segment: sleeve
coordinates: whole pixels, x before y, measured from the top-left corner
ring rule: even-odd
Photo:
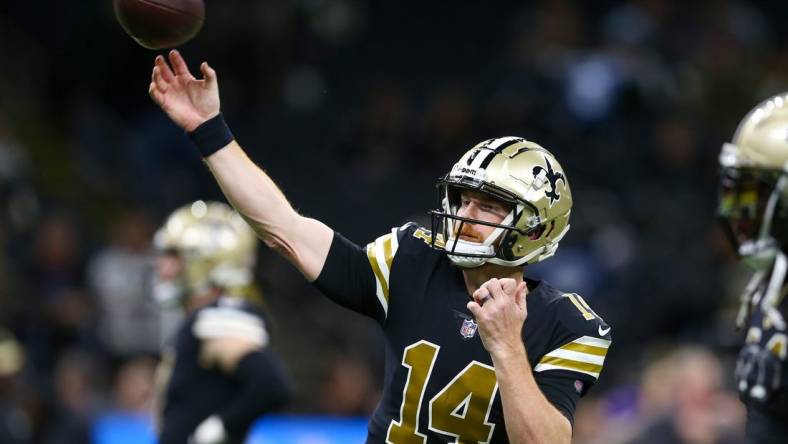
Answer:
[[[324,294],[338,304],[382,322],[386,319],[388,310],[389,288],[389,279],[392,263],[399,245],[399,231],[396,227],[389,233],[378,238],[362,249],[338,233],[335,233],[325,264],[314,284]]]
[[[556,313],[557,321],[549,349],[533,368],[535,380],[549,401],[572,422],[577,401],[593,386],[602,371],[605,358],[612,341],[611,328],[590,307],[578,294],[564,294],[557,302]]]

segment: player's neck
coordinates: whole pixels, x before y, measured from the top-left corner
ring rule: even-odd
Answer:
[[[523,267],[509,267],[488,263],[476,268],[468,268],[462,269],[462,273],[468,295],[471,295],[484,283],[493,278],[509,278],[513,279],[519,284],[523,279]]]

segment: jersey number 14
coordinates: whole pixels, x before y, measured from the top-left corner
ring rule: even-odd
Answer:
[[[493,400],[498,388],[494,368],[476,361],[472,361],[429,401],[428,413],[428,426],[430,430],[443,434],[456,437],[456,443],[479,442],[488,442],[496,425],[488,421]],[[405,348],[402,364],[409,369],[408,378],[405,385],[399,421],[392,421],[389,427],[386,441],[390,444],[425,444],[427,436],[417,431],[424,393],[440,349],[438,345],[422,340]]]

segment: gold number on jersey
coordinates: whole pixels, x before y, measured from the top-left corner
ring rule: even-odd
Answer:
[[[432,370],[439,346],[423,340],[406,347],[404,352],[402,364],[408,369],[408,376],[403,393],[403,401],[400,411],[400,422],[392,421],[387,434],[387,443],[394,444],[422,444],[426,442],[426,436],[417,432],[419,414],[426,385]]]
[[[497,390],[497,382],[493,367],[473,361],[429,401],[429,428],[434,431],[456,437],[455,443],[480,442],[488,442],[495,425],[487,422],[494,396]],[[403,392],[403,401],[400,413],[400,421],[392,421],[388,431],[387,444],[425,444],[427,436],[417,431],[421,406],[427,382],[431,374],[440,347],[427,341],[422,340],[406,348],[403,358],[403,365],[409,369],[408,379]]]
[[[430,245],[432,244],[432,233],[429,232],[421,228],[414,231],[413,236],[421,240]],[[442,248],[446,245],[443,239],[443,235],[439,233],[435,239],[435,244],[438,248]]]
[[[576,294],[567,294],[564,296],[568,297],[573,304],[581,313],[586,320],[591,320],[597,317],[596,315],[584,299],[580,295]]]
[[[497,391],[497,382],[494,369],[489,366],[473,361],[460,373],[440,392],[430,402],[430,429],[442,433],[455,436],[458,443],[476,443],[489,441],[492,432],[495,425],[487,422],[495,392]]]

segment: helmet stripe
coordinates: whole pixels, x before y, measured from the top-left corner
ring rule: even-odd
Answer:
[[[487,156],[484,160],[479,166],[479,168],[484,169],[488,167],[494,157],[502,152],[506,148],[512,145],[523,141],[524,139],[516,137],[504,137],[506,138],[497,139],[494,143],[490,144],[489,148],[494,150],[494,154]]]
[[[495,155],[493,151],[489,149],[483,148],[479,150],[479,154],[475,156],[473,161],[470,165],[471,168],[481,168],[481,164],[490,164],[487,160]]]
[[[481,150],[482,149],[476,149],[469,157],[466,162],[466,165],[471,166],[472,163]]]
[[[519,137],[507,136],[509,137],[504,137],[496,139],[485,147],[489,149],[495,150],[496,153],[501,153],[503,149],[517,142],[525,140]]]
[[[473,163],[477,155],[482,152],[483,149],[487,148],[489,144],[495,141],[497,139],[492,138],[485,140],[485,141],[478,144],[476,149],[466,162],[467,166],[472,166]]]

